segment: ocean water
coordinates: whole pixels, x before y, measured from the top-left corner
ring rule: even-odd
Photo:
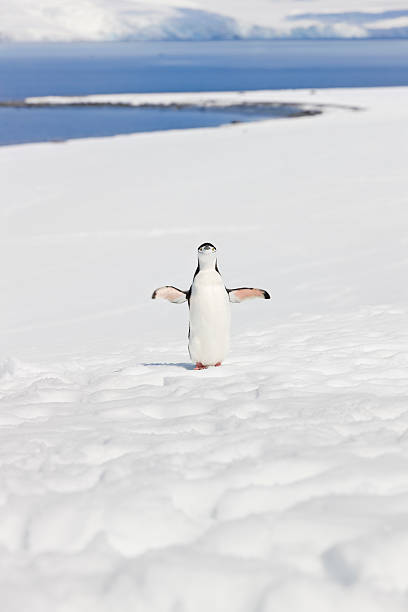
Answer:
[[[288,41],[165,42],[91,43],[0,44],[0,100],[20,100],[30,96],[59,95],[81,95],[97,93],[203,91],[297,88],[385,86],[408,85],[408,40],[326,40]],[[29,142],[30,138],[50,140],[139,131],[142,126],[136,121],[137,113],[132,109],[37,109],[21,111],[2,108],[0,114],[0,141],[4,143]],[[146,130],[204,126],[246,119],[233,116],[220,118],[199,112],[142,110]],[[93,133],[89,134],[88,123],[91,122]]]
[[[20,108],[0,107],[0,145],[22,144],[31,142],[60,141],[76,138],[99,137],[133,133],[204,127],[215,127],[228,123],[253,121],[269,118],[278,118],[297,111],[295,107],[285,106],[264,110],[257,108],[234,108],[226,109],[184,108],[178,110],[163,108],[112,107],[110,106],[94,107],[81,106],[77,107],[37,108]]]

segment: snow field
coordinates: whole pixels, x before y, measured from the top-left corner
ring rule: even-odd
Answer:
[[[45,366],[11,360],[2,378],[1,413],[2,506],[0,510],[1,560],[10,570],[2,575],[2,593],[11,599],[10,611],[25,605],[30,591],[30,610],[114,610],[119,601],[125,609],[172,610],[176,606],[186,610],[273,610],[276,606],[295,611],[300,604],[322,610],[337,601],[335,609],[403,609],[407,580],[402,559],[407,532],[408,476],[402,465],[407,453],[407,314],[396,309],[375,307],[350,314],[315,317],[298,315],[268,331],[243,333],[235,344],[234,355],[224,368],[197,373],[181,361],[185,355],[184,343],[176,342],[160,352],[161,364],[141,363],[132,355],[137,349],[103,357]]]
[[[407,580],[404,563],[408,539],[407,413],[408,367],[406,142],[403,132],[407,117],[408,88],[270,93],[270,100],[333,105],[323,115],[219,128],[1,148],[0,152],[3,192],[0,229],[1,287],[0,368],[0,593],[4,612],[109,612],[120,609],[147,612],[215,612],[398,611],[406,609]],[[220,269],[228,286],[247,284],[267,288],[273,299],[232,306],[233,332],[231,354],[223,366],[194,373],[187,359],[187,308],[149,300],[153,289],[167,282],[186,289],[194,271],[196,246],[207,239],[219,246]]]

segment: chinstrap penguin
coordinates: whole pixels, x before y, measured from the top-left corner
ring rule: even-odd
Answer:
[[[218,270],[217,261],[217,252],[215,246],[210,243],[203,243],[198,249],[198,265],[190,289],[185,292],[173,286],[166,286],[156,289],[152,294],[153,299],[162,298],[177,304],[187,301],[189,306],[189,353],[192,361],[198,370],[207,368],[209,366],[220,366],[229,351],[230,326],[230,309],[229,302],[239,303],[247,299],[255,298],[270,299],[270,295],[265,290],[254,288],[244,287],[233,289],[227,289]]]

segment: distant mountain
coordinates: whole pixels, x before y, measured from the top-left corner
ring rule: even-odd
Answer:
[[[344,0],[337,2],[329,0],[152,0],[141,2],[134,0],[2,0],[0,7],[0,41],[104,41],[127,40],[212,40],[276,38],[408,38],[408,3],[397,0],[361,0],[357,11],[354,0]]]

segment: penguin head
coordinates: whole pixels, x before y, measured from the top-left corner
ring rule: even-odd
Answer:
[[[202,244],[198,248],[198,255],[199,265],[200,269],[211,268],[216,268],[217,262],[217,252],[216,247],[212,244],[207,242]]]
[[[207,242],[202,244],[198,247],[198,252],[201,253],[212,253],[216,252],[216,247],[210,243]]]

